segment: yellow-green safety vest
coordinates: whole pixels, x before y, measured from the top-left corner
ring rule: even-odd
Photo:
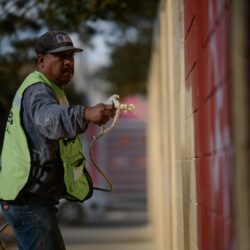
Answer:
[[[9,115],[6,127],[2,152],[1,156],[0,177],[0,199],[7,200],[14,200],[27,182],[29,177],[31,165],[31,159],[26,136],[21,123],[21,116],[20,112],[22,99],[25,89],[32,85],[32,84],[40,82],[48,84],[53,90],[59,102],[66,99],[65,92],[55,84],[47,79],[43,74],[37,71],[35,71],[28,75],[16,92]],[[67,192],[67,196],[65,198],[78,201],[84,201],[92,196],[93,188],[91,179],[85,165],[83,151],[79,137],[77,136],[72,142],[65,144],[63,139],[59,140],[59,146],[61,159],[64,167],[64,180]]]

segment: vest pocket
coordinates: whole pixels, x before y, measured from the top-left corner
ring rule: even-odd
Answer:
[[[67,192],[70,196],[75,198],[78,200],[82,201],[86,199],[89,195],[90,191],[92,194],[92,185],[90,180],[89,182],[89,176],[86,175],[87,170],[85,168],[85,160],[82,154],[80,153],[78,154],[73,156],[68,159],[68,162],[64,162],[65,171],[64,176]]]

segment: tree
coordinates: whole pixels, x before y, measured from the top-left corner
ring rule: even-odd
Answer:
[[[156,13],[158,1],[150,0],[139,1],[129,0],[86,0],[82,1],[54,0],[1,0],[0,5],[0,84],[1,89],[0,96],[0,100],[5,106],[9,106],[11,98],[27,71],[21,66],[25,62],[26,66],[34,67],[35,57],[33,50],[36,37],[42,32],[46,30],[63,30],[79,34],[80,39],[87,44],[92,40],[90,39],[97,31],[94,26],[89,25],[89,21],[106,20],[116,23],[119,28],[121,34],[121,38],[126,37],[126,32],[131,28],[135,29],[140,39],[136,39],[132,42],[118,42],[109,44],[113,49],[112,58],[114,63],[100,72],[99,73],[113,83],[114,89],[122,86],[124,95],[130,93],[137,91],[145,92],[145,86],[146,74],[150,55],[150,51],[153,23]]]

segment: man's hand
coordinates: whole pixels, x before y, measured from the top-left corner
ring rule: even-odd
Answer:
[[[115,108],[113,105],[107,105],[100,103],[95,106],[91,107],[86,107],[85,110],[85,120],[92,122],[98,125],[102,125],[106,124],[109,120],[110,118],[114,117],[116,109]]]

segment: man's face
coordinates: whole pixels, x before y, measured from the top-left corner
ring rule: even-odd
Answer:
[[[50,80],[57,84],[58,86],[63,87],[63,86],[68,84],[72,78],[74,73],[74,55],[73,51],[65,51],[67,52],[63,52],[51,54],[42,55],[39,64],[42,66],[43,72],[48,78]]]

